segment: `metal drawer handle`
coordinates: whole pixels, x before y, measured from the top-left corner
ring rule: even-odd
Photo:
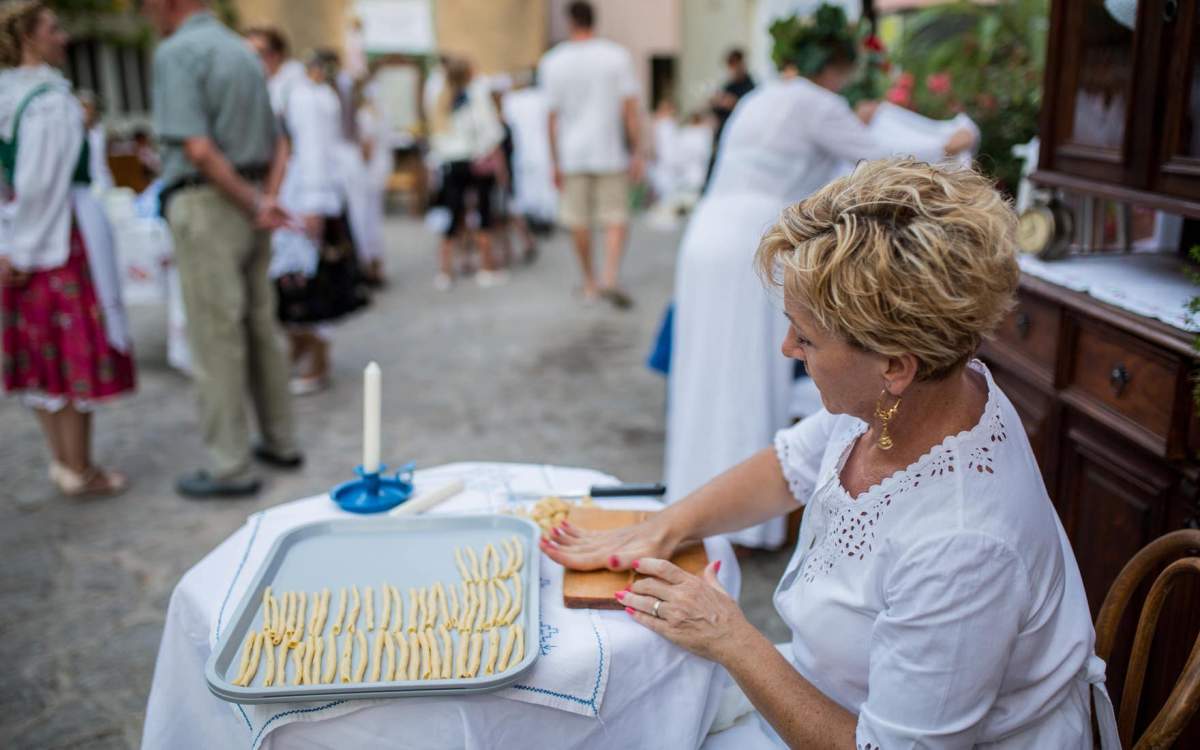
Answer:
[[[1120,396],[1123,391],[1131,380],[1131,376],[1123,364],[1119,363],[1112,368],[1109,377],[1109,382],[1115,396]]]
[[[1028,337],[1032,324],[1031,316],[1027,312],[1021,311],[1017,313],[1015,320],[1015,326],[1020,338],[1024,339]]]

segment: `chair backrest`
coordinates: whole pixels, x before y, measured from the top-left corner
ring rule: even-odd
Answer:
[[[1096,653],[1106,661],[1110,658],[1121,621],[1131,598],[1148,575],[1162,566],[1167,565],[1153,582],[1139,616],[1118,714],[1118,726],[1122,746],[1136,750],[1170,747],[1200,706],[1200,635],[1190,652],[1186,664],[1162,708],[1135,745],[1131,742],[1151,646],[1163,604],[1173,587],[1190,573],[1200,577],[1200,530],[1184,529],[1164,535],[1141,549],[1124,567],[1108,591],[1096,621]]]

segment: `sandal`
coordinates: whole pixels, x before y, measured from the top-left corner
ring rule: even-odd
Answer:
[[[107,471],[94,466],[80,473],[60,464],[52,463],[50,470],[55,484],[61,493],[69,497],[88,497],[113,496],[121,493],[129,487],[128,478],[119,472]]]

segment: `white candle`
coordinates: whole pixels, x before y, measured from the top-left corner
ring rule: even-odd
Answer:
[[[378,473],[380,466],[381,387],[381,369],[377,363],[371,362],[364,370],[364,408],[363,431],[363,470],[367,473]]]

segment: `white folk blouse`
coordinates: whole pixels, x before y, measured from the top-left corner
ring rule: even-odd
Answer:
[[[1077,563],[1051,503],[1016,411],[979,361],[969,366],[987,379],[988,396],[983,416],[975,428],[949,437],[907,468],[853,499],[842,486],[839,475],[852,446],[868,425],[855,417],[822,412],[776,434],[775,449],[792,493],[806,506],[797,549],[774,596],[777,609],[793,631],[793,663],[800,673],[829,697],[858,716],[857,744],[860,749],[976,747],[1091,749],[1089,684],[1097,687],[1097,707],[1106,741],[1116,737],[1111,705],[1103,689],[1104,663],[1093,655],[1094,632]]]

